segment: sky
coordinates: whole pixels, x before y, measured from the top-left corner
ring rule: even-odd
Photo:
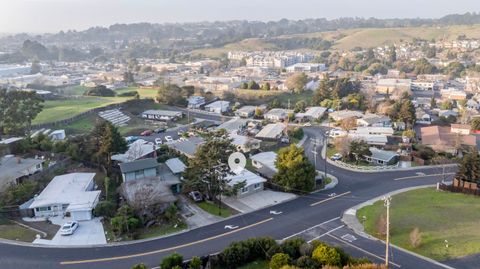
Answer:
[[[107,26],[118,23],[150,22],[154,23],[175,22],[219,21],[240,19],[266,21],[283,19],[327,18],[331,19],[341,17],[412,18],[437,18],[448,14],[480,11],[480,0],[0,0],[0,33],[12,33],[25,32],[32,33],[55,32],[62,30],[82,30],[95,26]]]

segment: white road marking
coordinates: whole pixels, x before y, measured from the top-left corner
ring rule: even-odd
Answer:
[[[333,237],[332,238],[344,243],[347,245],[352,247],[358,250],[374,257],[380,260],[385,261],[385,259],[379,256],[361,248],[350,243],[346,241],[336,237],[330,234],[327,235],[331,237]],[[389,263],[395,266],[400,268],[401,266],[395,263],[391,262]]]
[[[342,238],[342,239],[347,241],[351,243],[356,240],[358,239],[354,236],[350,234],[346,234],[340,237]]]
[[[351,191],[347,191],[347,192],[340,194],[334,196],[317,202],[311,204],[310,206],[314,206],[331,200],[338,198],[342,196],[347,195],[351,193]]]
[[[394,180],[396,181],[406,179],[412,179],[424,177],[429,177],[446,175],[454,175],[457,173],[444,173],[446,174],[441,173],[440,174],[436,174],[422,175],[412,176],[396,178]]]
[[[284,213],[281,211],[272,211],[274,210],[270,211],[270,214],[274,215],[278,215]]]
[[[340,217],[336,217],[336,218],[331,219],[316,225],[304,230],[289,236],[282,239],[282,241],[283,241],[296,236],[300,234],[304,233],[313,229],[320,226],[333,221],[340,219]]]
[[[346,226],[345,225],[341,225],[341,226],[335,228],[329,231],[322,234],[323,235],[318,236],[313,239],[308,241],[308,243],[312,243],[311,242],[320,238],[331,233],[332,232],[342,228]]]
[[[231,230],[236,229],[240,226],[229,225],[225,225],[224,229],[228,229]]]

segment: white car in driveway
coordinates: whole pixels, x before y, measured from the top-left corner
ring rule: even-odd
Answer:
[[[165,141],[168,142],[172,142],[173,140],[174,139],[170,136],[165,136]]]
[[[161,138],[155,138],[155,143],[157,146],[163,144],[163,143]]]
[[[60,232],[61,235],[71,235],[78,229],[79,225],[80,224],[76,221],[69,221],[64,224],[61,229]]]

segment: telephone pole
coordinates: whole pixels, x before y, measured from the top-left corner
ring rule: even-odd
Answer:
[[[384,197],[384,205],[385,205],[387,209],[386,226],[386,246],[385,261],[385,265],[387,269],[389,268],[389,251],[390,223],[390,210],[391,200],[391,196],[387,196],[389,197]]]

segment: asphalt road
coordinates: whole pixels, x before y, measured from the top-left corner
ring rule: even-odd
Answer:
[[[180,253],[186,257],[206,255],[220,251],[234,241],[242,240],[252,237],[269,236],[275,239],[282,239],[293,236],[300,236],[309,240],[316,238],[341,247],[354,256],[365,257],[379,263],[383,262],[384,245],[379,242],[359,237],[343,225],[338,219],[346,209],[370,199],[398,189],[420,185],[433,184],[441,180],[439,168],[430,168],[412,171],[390,171],[375,173],[358,173],[345,170],[332,166],[327,166],[328,172],[336,176],[340,182],[336,188],[332,190],[303,196],[294,200],[250,213],[230,218],[224,221],[179,234],[154,240],[126,244],[84,248],[26,246],[0,243],[0,268],[12,268],[19,269],[28,268],[43,269],[66,268],[129,268],[134,264],[143,262],[150,266],[157,266],[163,257],[174,252]],[[442,266],[403,252],[393,249],[391,268],[442,268]],[[308,137],[322,138],[323,131],[318,128],[307,128],[305,132]],[[313,146],[308,141],[305,145],[306,151],[312,157]],[[317,170],[323,170],[323,163],[319,153],[317,163]],[[225,225],[239,226],[233,230],[225,229]],[[283,213],[272,216],[271,210]],[[335,197],[328,196],[333,192],[337,193]],[[422,172],[426,176],[419,176],[418,172]],[[354,235],[354,240],[348,235]]]

